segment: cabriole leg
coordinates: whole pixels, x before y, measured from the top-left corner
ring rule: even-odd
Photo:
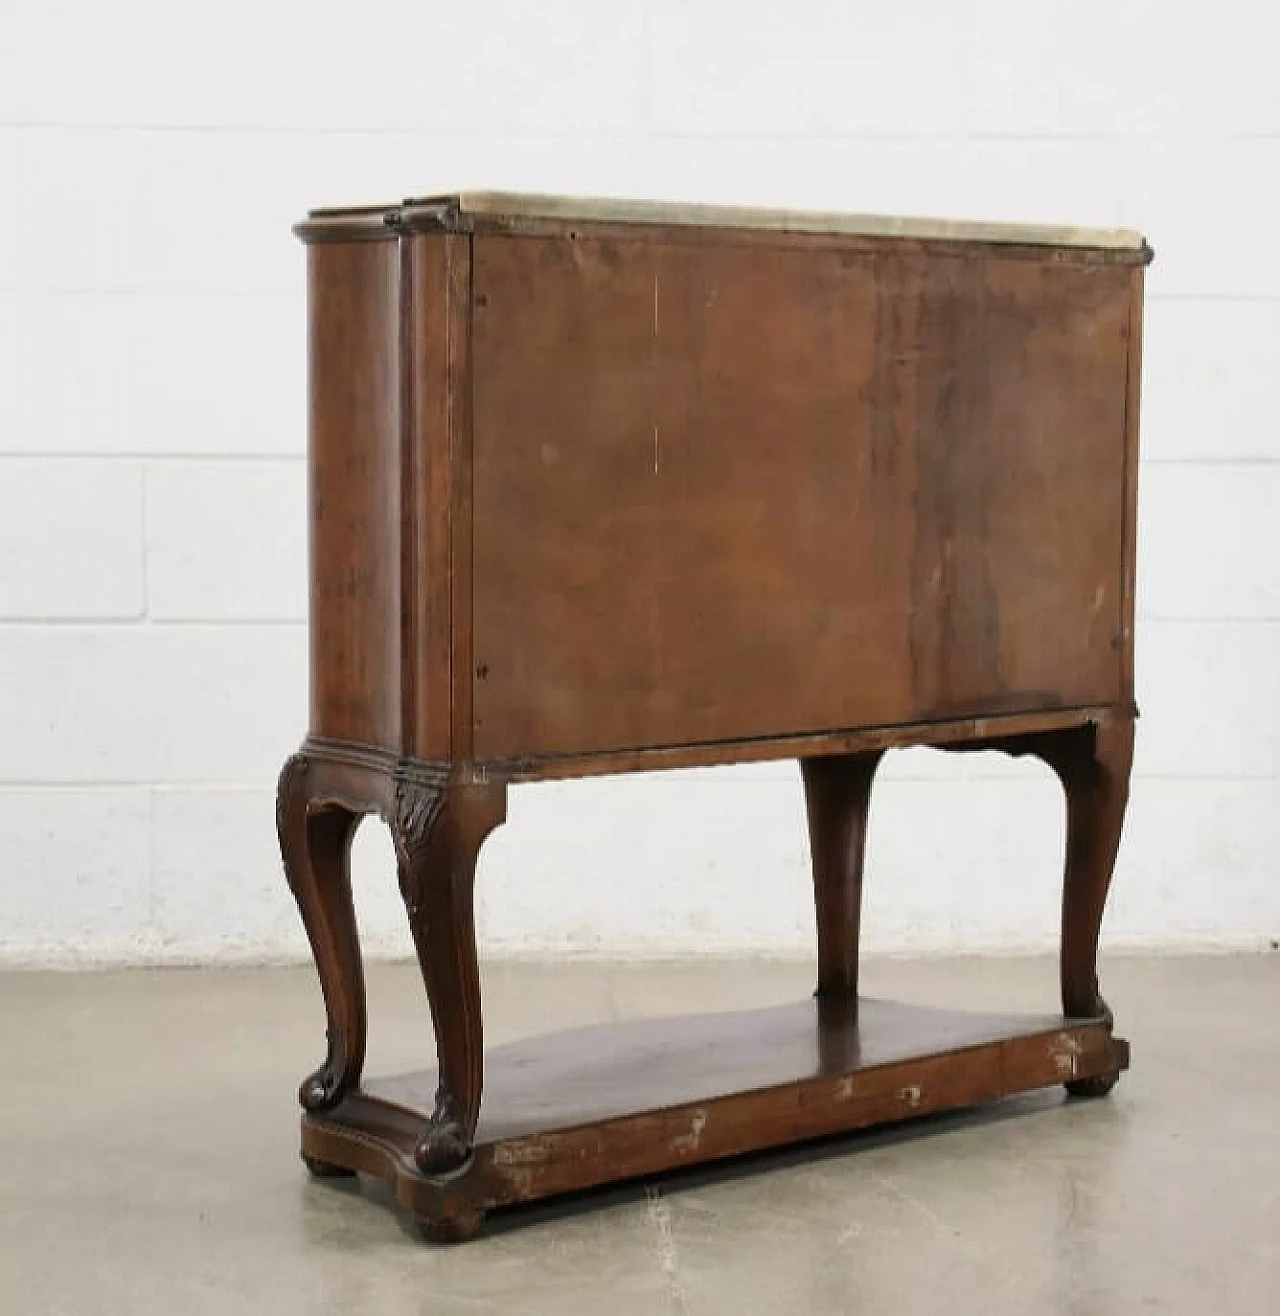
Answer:
[[[330,1108],[358,1086],[364,1061],[367,1025],[364,980],[350,883],[349,864],[350,844],[361,814],[338,804],[321,800],[317,792],[316,774],[320,765],[301,753],[288,759],[280,776],[277,799],[278,834],[286,876],[301,913],[321,983],[327,1019],[327,1053],[323,1064],[302,1082],[298,1097],[308,1112]]]
[[[818,942],[818,997],[824,1001],[857,1002],[860,916],[865,840],[872,783],[882,752],[801,760],[812,862]]]
[[[1066,730],[960,743],[943,747],[961,752],[993,748],[1015,756],[1036,755],[1050,766],[1062,782],[1066,799],[1067,827],[1061,922],[1060,976],[1063,1013],[1070,1019],[1104,1019],[1110,1028],[1112,1015],[1098,988],[1097,955],[1101,923],[1119,845],[1128,797],[1134,738],[1134,717],[1130,714]],[[1119,1072],[1067,1082],[1067,1091],[1076,1096],[1103,1096],[1117,1083]]]
[[[480,988],[474,924],[473,893],[477,856],[487,835],[505,819],[505,786],[426,786],[402,780],[398,785],[392,830],[398,856],[400,883],[428,996],[437,1046],[439,1080],[434,1111],[415,1147],[415,1159],[422,1173],[440,1177],[463,1168],[470,1155],[479,1113],[483,1073],[483,1045]]]
[[[1062,737],[1050,761],[1062,781],[1067,801],[1067,832],[1062,911],[1062,934],[1060,968],[1063,1011],[1070,1018],[1112,1017],[1100,992],[1097,977],[1097,952],[1102,918],[1120,840],[1129,791],[1134,729],[1132,718],[1125,718]],[[1117,1081],[1118,1073],[1067,1083],[1068,1092],[1082,1096],[1103,1096]]]

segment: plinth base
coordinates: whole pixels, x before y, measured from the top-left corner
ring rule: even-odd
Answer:
[[[1112,1037],[1107,1020],[955,1012],[863,998],[856,1013],[844,1004],[813,1000],[763,1010],[623,1022],[544,1035],[491,1049],[486,1055],[483,1106],[472,1156],[459,1170],[444,1178],[427,1178],[416,1168],[412,1150],[433,1105],[437,1076],[430,1070],[371,1082],[330,1111],[303,1115],[302,1154],[313,1168],[355,1171],[388,1180],[429,1238],[458,1239],[472,1236],[490,1209],[708,1161],[966,1106],[1063,1082],[1079,1092],[1102,1091],[1128,1064],[1128,1043]]]

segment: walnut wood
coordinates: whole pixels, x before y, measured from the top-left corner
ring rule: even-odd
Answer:
[[[818,1000],[746,1012],[632,1021],[545,1035],[490,1050],[486,1100],[471,1159],[460,1173],[442,1178],[422,1174],[414,1157],[421,1118],[435,1108],[433,1071],[378,1081],[334,1110],[305,1116],[302,1147],[310,1157],[393,1181],[399,1198],[420,1220],[446,1223],[455,1238],[475,1229],[484,1211],[599,1184],[954,1108],[1062,1082],[1081,1081],[1127,1068],[1129,1050],[1100,1021],[963,1013],[864,999],[857,1010]]]
[[[452,751],[452,671],[451,510],[454,500],[451,447],[455,420],[451,402],[457,390],[447,375],[451,341],[458,331],[451,293],[450,268],[456,253],[445,235],[422,235],[401,244],[404,273],[401,313],[405,321],[401,350],[407,438],[401,460],[409,495],[403,505],[406,582],[402,658],[405,676],[405,741],[410,753],[425,761],[448,761]]]
[[[440,1078],[433,1114],[421,1129],[417,1155],[423,1168],[439,1173],[465,1161],[479,1110],[482,1076],[481,1013],[472,903],[475,861],[485,836],[505,817],[505,786],[451,784],[445,770],[369,750],[311,740],[285,765],[278,795],[279,836],[287,874],[308,931],[321,980],[327,1015],[328,1051],[323,1065],[303,1083],[299,1100],[308,1111],[332,1107],[357,1087],[363,1063],[366,1031],[365,997],[349,873],[350,840],[360,816],[375,812],[388,824],[397,857],[401,888],[431,1007]]]
[[[441,791],[403,789],[398,798],[396,840],[401,887],[429,1001],[436,1041],[440,1077],[434,1112],[414,1153],[422,1171],[437,1174],[458,1168],[468,1156],[480,1109],[483,1069],[482,1018],[473,910],[473,889],[477,856],[486,836],[505,819],[505,787],[495,786],[453,786]]]
[[[310,421],[309,448],[310,504],[311,730],[318,735],[399,750],[401,713],[400,614],[400,400],[398,358],[399,263],[394,241],[317,243],[308,248]]]
[[[367,1025],[362,965],[349,876],[349,852],[359,814],[349,806],[341,777],[330,777],[327,764],[300,752],[288,759],[280,775],[277,800],[277,828],[287,879],[298,905],[314,955],[321,982],[327,1020],[328,1053],[320,1067],[303,1081],[298,1097],[308,1111],[333,1105],[359,1084],[364,1059]]]
[[[1128,797],[1134,738],[1134,718],[1130,716],[1061,731],[954,743],[943,748],[961,751],[996,749],[1017,756],[1032,754],[1044,760],[1061,779],[1066,799],[1067,823],[1063,889],[1060,970],[1063,1010],[1069,1017],[1102,1019],[1110,1029],[1113,1014],[1099,992],[1096,965],[1100,927],[1120,839]],[[1068,1090],[1077,1095],[1100,1095],[1113,1086],[1117,1073],[1068,1083]]]
[[[486,383],[474,392],[474,661],[489,674],[474,686],[475,756],[481,760],[555,755],[1115,702],[1119,697],[1121,502],[1130,270],[1037,265],[968,253],[930,260],[878,255],[485,236],[474,239],[474,371]]]
[[[1130,272],[1131,287],[1130,314],[1127,337],[1127,366],[1124,481],[1122,492],[1122,602],[1121,691],[1124,702],[1132,703],[1134,695],[1134,626],[1136,602],[1137,518],[1136,506],[1139,454],[1139,425],[1142,349],[1143,299],[1143,276],[1141,268]]]
[[[468,238],[450,236],[447,241],[447,280],[448,336],[444,375],[449,398],[450,478],[455,497],[450,518],[449,579],[462,585],[451,594],[451,681],[453,758],[466,761],[473,757],[473,696],[476,680],[484,680],[487,674],[473,670],[473,617],[474,589],[472,575],[473,543],[472,378],[472,325],[474,302],[472,295],[472,245]]]
[[[1142,284],[1149,248],[827,232],[491,212],[445,197],[425,203],[316,212],[296,230],[308,245],[311,646],[310,734],[280,775],[277,821],[285,869],[314,953],[326,1014],[327,1052],[302,1085],[304,1160],[318,1177],[354,1171],[385,1176],[428,1237],[466,1238],[494,1206],[1061,1082],[1080,1096],[1106,1092],[1128,1061],[1096,982],[1097,941],[1124,817],[1133,744],[1133,620]],[[515,782],[784,758],[802,761],[819,940],[816,1000],[786,1011],[631,1025],[543,1038],[485,1055],[473,907],[477,857]],[[862,863],[872,781],[883,751],[906,744],[1039,755],[1061,778],[1067,803],[1059,1019],[951,1018],[857,998]],[[367,1010],[348,868],[351,835],[366,813],[385,819],[431,1010],[437,1065],[430,1075],[362,1086]]]
[[[1096,961],[1101,921],[1118,849],[1128,797],[1133,748],[1133,722],[1129,719],[1104,728],[1092,728],[1061,739],[1062,749],[1053,764],[1063,782],[1067,797],[1067,834],[1062,917],[1061,974],[1063,1009],[1078,1016],[1103,1015],[1110,1019],[1110,1012],[1098,991]]]
[[[818,997],[839,1000],[857,1000],[860,915],[864,853],[872,783],[882,751],[860,754],[800,760],[806,802],[815,896],[818,955]]]
[[[946,719],[934,722],[828,731],[795,736],[773,736],[697,745],[660,746],[649,749],[482,761],[470,768],[484,779],[495,778],[513,783],[573,778],[630,771],[672,769],[767,761],[793,757],[800,759],[922,745],[943,746],[958,742],[1036,733],[1043,731],[1102,724],[1132,715],[1129,707],[1108,705],[1051,710],[1044,712]]]

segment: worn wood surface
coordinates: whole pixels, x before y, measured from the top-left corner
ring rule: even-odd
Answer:
[[[318,735],[398,749],[401,743],[400,583],[401,575],[400,384],[398,314],[400,269],[395,241],[312,244],[308,249],[309,346],[309,428],[311,730]]]
[[[1133,744],[1133,602],[1143,247],[1062,247],[940,236],[716,227],[674,219],[488,213],[437,204],[316,213],[297,230],[308,244],[310,342],[311,732],[280,775],[277,819],[284,866],[317,962],[328,1036],[323,1061],[301,1084],[304,1159],[316,1174],[381,1174],[433,1237],[467,1237],[490,1207],[1061,1082],[1078,1095],[1101,1096],[1128,1062],[1096,982],[1097,937],[1123,825]],[[532,1041],[485,1055],[472,895],[479,849],[503,817],[510,782],[779,758],[802,760],[818,930],[817,999],[788,1010],[629,1025]],[[857,999],[863,847],[879,756],[904,744],[1039,755],[1061,778],[1068,810],[1060,956],[1064,1019],[957,1018]],[[367,1010],[349,870],[350,841],[361,815],[385,819],[431,1011],[437,1067],[429,1076],[362,1087]]]
[[[1136,253],[1144,246],[1142,234],[1130,229],[996,222],[890,215],[880,215],[645,200],[502,192],[468,192],[450,196],[405,201],[403,210],[411,212],[441,205],[453,211],[459,222],[475,225],[549,223],[638,226],[713,232],[752,230],[779,233],[920,240],[1049,248],[1081,248]]]
[[[1139,434],[1143,328],[1143,270],[1139,268],[1130,271],[1130,316],[1127,338],[1128,351],[1127,364],[1125,435],[1125,465],[1121,497],[1123,532],[1122,553],[1122,597],[1121,614],[1122,636],[1122,663],[1121,684],[1122,698],[1131,703],[1134,697],[1134,627],[1136,607],[1137,536],[1137,490],[1140,447]]]
[[[483,760],[759,737],[1116,701],[1119,695],[1121,502],[1130,284],[1128,270],[1040,266],[967,256],[928,260],[817,253],[486,237],[475,243],[474,407],[474,624],[476,757]]]
[[[818,974],[817,997],[823,1000],[848,1001],[858,999],[860,920],[865,845],[873,780],[884,751],[875,749],[866,753],[801,759],[815,900]]]
[[[379,1081],[330,1111],[309,1115],[303,1125],[303,1152],[314,1160],[392,1179],[401,1201],[438,1226],[457,1214],[475,1226],[486,1209],[746,1152],[959,1107],[1035,1088],[1114,1073],[1128,1065],[1128,1049],[1102,1022],[1010,1015],[974,1015],[864,999],[856,1011],[818,1000],[754,1011],[626,1022],[551,1034],[493,1049],[487,1056],[486,1099],[472,1160],[456,1179],[434,1180],[417,1170],[412,1155],[417,1128],[434,1107],[434,1071]]]
[[[314,209],[293,231],[306,242],[378,240],[388,227],[398,232],[519,233],[527,235],[570,236],[586,230],[596,234],[692,241],[772,243],[795,242],[811,247],[831,242],[850,250],[889,239],[901,249],[992,248],[1042,261],[1056,259],[1108,261],[1116,264],[1146,265],[1152,255],[1141,233],[1130,229],[979,221],[956,219],[679,203],[650,200],[556,196],[528,193],[468,192],[416,197],[380,205]]]

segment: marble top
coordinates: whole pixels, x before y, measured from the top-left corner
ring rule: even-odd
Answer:
[[[1130,229],[1031,224],[680,203],[664,201],[560,196],[543,194],[477,191],[424,197],[406,203],[406,207],[449,204],[462,215],[494,218],[729,227],[784,231],[1049,246],[1059,246],[1141,251],[1145,243],[1142,234]]]

